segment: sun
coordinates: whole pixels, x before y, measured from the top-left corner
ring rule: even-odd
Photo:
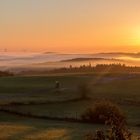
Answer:
[[[135,30],[133,30],[132,35],[132,41],[133,45],[138,46],[140,46],[140,26],[139,28],[135,28]]]

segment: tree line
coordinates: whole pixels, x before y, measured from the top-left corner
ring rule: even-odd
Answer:
[[[13,76],[14,74],[8,71],[0,71],[0,77],[7,76]]]
[[[94,73],[103,72],[112,72],[112,73],[116,72],[123,73],[127,72],[132,73],[139,73],[140,71],[140,67],[136,66],[127,66],[124,64],[97,64],[96,66],[92,66],[91,64],[87,65],[82,65],[78,67],[73,67],[71,64],[67,69],[66,67],[62,68],[55,69],[50,71],[50,72],[57,73],[68,73],[83,72],[96,72]]]

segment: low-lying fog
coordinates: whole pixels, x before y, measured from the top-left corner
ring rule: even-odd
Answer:
[[[25,70],[31,70],[35,69],[38,70],[45,69],[49,69],[63,67],[69,67],[70,65],[74,66],[87,65],[90,63],[93,65],[99,64],[103,64],[103,63],[107,64],[112,63],[120,63],[133,66],[140,66],[140,54],[138,53],[108,53],[88,54],[69,54],[51,53],[52,52],[46,53],[10,53],[4,52],[0,54],[0,70],[8,70],[12,71],[17,72]]]

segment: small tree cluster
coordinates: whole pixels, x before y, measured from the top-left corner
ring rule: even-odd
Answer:
[[[111,123],[115,124],[116,122],[116,120],[115,119],[116,118],[121,122],[125,123],[126,121],[125,115],[124,114],[117,105],[112,103],[113,102],[107,101],[100,101],[96,102],[93,106],[89,108],[81,115],[81,119],[86,122],[94,123],[98,123],[105,124],[107,120],[108,121]],[[112,120],[114,122],[111,122]],[[111,121],[109,121],[110,119]],[[114,117],[115,115],[115,118]]]
[[[103,123],[112,127],[105,133],[105,132],[101,130],[97,130],[95,134],[91,134],[91,133],[86,136],[86,140],[131,140],[131,138],[132,134],[129,131],[126,126],[126,120],[124,115],[117,105],[114,104],[110,102],[103,101],[101,102],[96,103],[94,107],[89,109],[82,115],[82,119],[85,121],[97,123]]]

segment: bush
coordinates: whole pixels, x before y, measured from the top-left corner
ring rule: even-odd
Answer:
[[[120,122],[125,123],[126,121],[125,117],[123,113],[118,106],[113,103],[109,101],[98,101],[100,102],[96,102],[93,107],[88,108],[81,116],[81,119],[86,122],[97,123],[106,124],[104,123],[113,124],[111,123],[115,124],[117,121],[118,120]]]
[[[103,131],[101,130],[97,130],[95,134],[94,135],[90,133],[86,135],[86,140],[105,140],[105,136]]]
[[[86,140],[131,140],[131,137],[132,135],[128,130],[126,126],[126,120],[124,115],[118,106],[108,101],[101,101],[96,103],[95,103],[94,107],[87,110],[86,110],[82,116],[82,120],[90,122],[99,123],[103,123],[111,126],[111,127],[106,134],[101,130],[97,130],[95,134],[91,134],[91,133],[86,136]]]
[[[132,140],[132,134],[126,129],[122,131],[122,130],[121,128],[118,133],[118,130],[119,129],[114,129],[114,128],[113,126],[107,134],[106,134],[101,130],[97,130],[95,134],[92,134],[90,133],[86,135],[86,140]]]

